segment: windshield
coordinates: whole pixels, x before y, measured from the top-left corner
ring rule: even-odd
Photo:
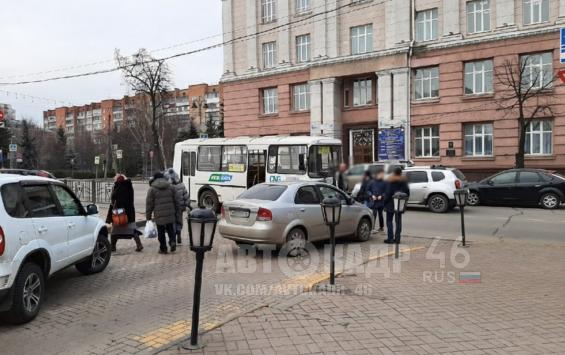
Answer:
[[[240,195],[238,199],[251,199],[255,200],[276,201],[282,194],[287,188],[287,186],[280,185],[276,185],[260,184],[261,185],[256,185],[251,188]]]
[[[453,169],[452,171],[456,177],[460,180],[466,181],[466,176],[458,169]]]
[[[310,147],[308,162],[309,162],[309,176],[313,178],[324,178],[333,175],[341,161],[340,154],[341,156],[341,151],[340,146],[332,145],[315,145]]]

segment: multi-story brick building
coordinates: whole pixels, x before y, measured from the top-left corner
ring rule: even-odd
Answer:
[[[386,158],[409,158],[421,163],[453,165],[480,174],[513,166],[518,144],[518,123],[515,117],[499,109],[499,101],[504,88],[495,78],[507,60],[517,63],[526,62],[529,72],[555,73],[559,69],[560,41],[559,28],[565,21],[565,0],[222,0],[224,35],[224,72],[223,79],[226,135],[308,134],[333,136],[343,140],[344,159],[352,164]],[[565,108],[561,103],[565,89],[557,80],[546,94],[553,97],[551,115],[531,123],[526,140],[527,166],[565,169]]]
[[[52,110],[44,111],[44,129],[55,130],[59,128],[64,128],[68,138],[71,142],[78,129],[93,133],[95,139],[115,129],[120,130],[127,121],[145,109],[148,103],[143,94],[133,96],[125,96],[121,99],[109,99],[81,106],[65,107],[60,107]],[[221,93],[221,89],[219,85],[198,84],[190,86],[186,89],[175,89],[168,92],[162,108],[166,118],[176,118],[188,125],[192,122],[203,131],[207,117],[219,120],[219,109]]]

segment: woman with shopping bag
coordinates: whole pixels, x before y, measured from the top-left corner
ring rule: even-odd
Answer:
[[[111,195],[111,203],[106,222],[112,224],[111,235],[111,247],[112,251],[116,251],[117,239],[133,239],[136,244],[136,252],[140,252],[144,249],[139,236],[141,233],[137,230],[135,220],[134,193],[132,182],[123,175],[119,173],[115,178],[114,186]]]

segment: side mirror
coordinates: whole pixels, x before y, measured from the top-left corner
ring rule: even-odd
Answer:
[[[347,204],[350,205],[354,205],[355,203],[356,202],[354,198],[349,196],[348,198],[347,196]]]
[[[493,186],[494,184],[492,180],[488,180],[487,183],[489,186]]]
[[[97,215],[99,212],[97,207],[98,206],[94,204],[90,204],[86,207],[86,211],[87,215]]]

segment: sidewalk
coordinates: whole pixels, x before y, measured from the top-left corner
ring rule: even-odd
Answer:
[[[452,242],[429,242],[426,249],[412,252],[409,260],[401,263],[401,272],[383,276],[386,270],[381,267],[368,277],[365,272],[350,273],[336,280],[347,289],[342,294],[306,293],[296,296],[292,300],[268,305],[246,314],[202,335],[206,347],[200,352],[183,351],[177,343],[159,354],[387,354],[391,353],[414,354],[456,353],[473,354],[503,354],[562,353],[565,346],[565,257],[565,247],[504,241],[475,243],[468,249],[454,248]],[[469,253],[469,263],[461,251]]]

